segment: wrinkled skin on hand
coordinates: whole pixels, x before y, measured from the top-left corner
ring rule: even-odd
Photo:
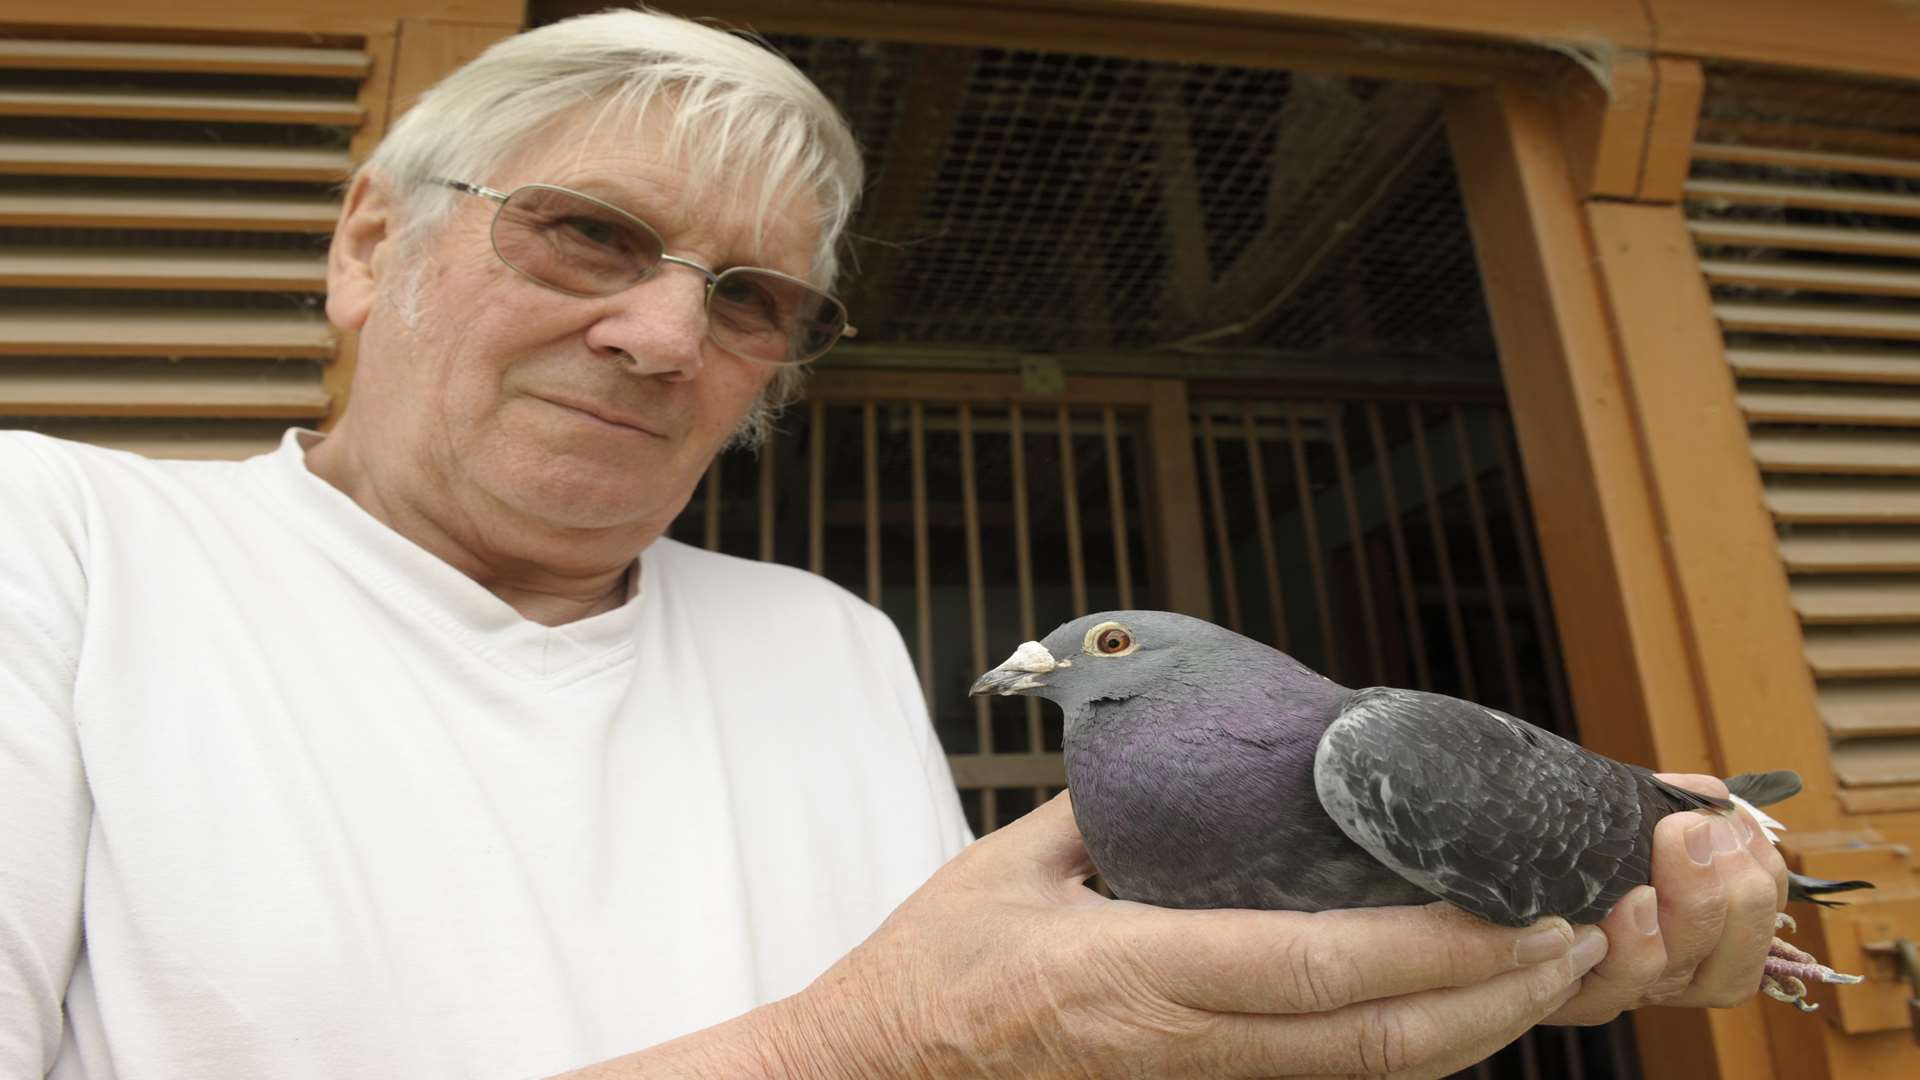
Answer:
[[[793,1072],[815,1075],[926,1077],[1094,1077],[1442,1076],[1484,1058],[1544,1018],[1571,1007],[1586,972],[1604,955],[1606,935],[1555,919],[1517,930],[1487,924],[1445,904],[1316,913],[1170,910],[1103,898],[1083,885],[1091,869],[1065,794],[979,842],[941,870],[871,937],[788,1005],[796,1019],[780,1053]]]
[[[1696,813],[1673,814],[1660,822],[1655,831],[1652,884],[1632,890],[1599,925],[1609,938],[1609,954],[1584,980],[1580,994],[1546,1019],[1549,1024],[1601,1024],[1629,1009],[1651,1004],[1721,1007],[1738,1005],[1754,997],[1775,927],[1774,914],[1786,906],[1786,863],[1744,810],[1730,819]],[[1728,790],[1719,779],[1706,775],[1660,774],[1663,780],[1698,792],[1725,797]]]

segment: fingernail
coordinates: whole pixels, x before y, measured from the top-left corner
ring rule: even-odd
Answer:
[[[1599,963],[1608,952],[1608,941],[1604,933],[1595,926],[1580,927],[1576,933],[1577,941],[1572,951],[1571,959],[1573,972],[1576,976],[1583,975]]]
[[[1737,835],[1742,846],[1750,843],[1753,837],[1753,827],[1746,814],[1742,813],[1734,813],[1733,820]]]
[[[1571,946],[1570,936],[1563,928],[1539,929],[1516,940],[1515,955],[1517,963],[1521,965],[1531,965],[1555,959],[1566,954]]]
[[[1712,856],[1712,842],[1710,834],[1711,823],[1703,821],[1687,829],[1684,838],[1685,846],[1690,858],[1698,865],[1710,865]]]
[[[1712,846],[1715,853],[1733,853],[1740,850],[1741,845],[1728,821],[1724,819],[1718,819],[1711,823]]]
[[[1659,930],[1658,913],[1658,900],[1656,892],[1652,888],[1643,886],[1639,890],[1640,894],[1634,900],[1631,915],[1636,926],[1645,936],[1654,934]]]

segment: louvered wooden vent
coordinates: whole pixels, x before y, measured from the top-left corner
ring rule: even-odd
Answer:
[[[315,424],[328,414],[339,380],[328,376],[338,345],[323,315],[325,247],[338,208],[338,186],[383,104],[366,48],[33,39],[0,40],[0,427],[24,427],[167,456],[243,456],[269,447],[288,423]]]
[[[1890,141],[1874,132],[1875,154],[1845,152],[1846,132],[1826,128],[1822,151],[1701,141],[1687,189],[1691,226],[1714,297],[1787,569],[1846,806],[1855,813],[1920,808],[1920,139],[1911,153],[1886,154]],[[1920,115],[1919,97],[1905,115]]]

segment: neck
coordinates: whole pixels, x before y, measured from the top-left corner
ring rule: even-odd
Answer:
[[[630,530],[557,528],[531,519],[479,493],[462,500],[455,486],[420,482],[418,473],[379,467],[381,460],[402,460],[396,455],[364,453],[337,432],[310,446],[304,460],[309,471],[342,492],[375,519],[483,586],[527,619],[549,626],[562,625],[615,609],[626,601],[636,554],[656,537],[635,537]]]

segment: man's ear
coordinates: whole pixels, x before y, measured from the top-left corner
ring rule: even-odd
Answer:
[[[378,258],[384,246],[389,245],[395,221],[391,184],[385,175],[370,169],[356,173],[345,198],[328,253],[326,310],[331,323],[343,330],[356,331],[365,324],[381,286],[380,275],[390,267],[389,260]]]

